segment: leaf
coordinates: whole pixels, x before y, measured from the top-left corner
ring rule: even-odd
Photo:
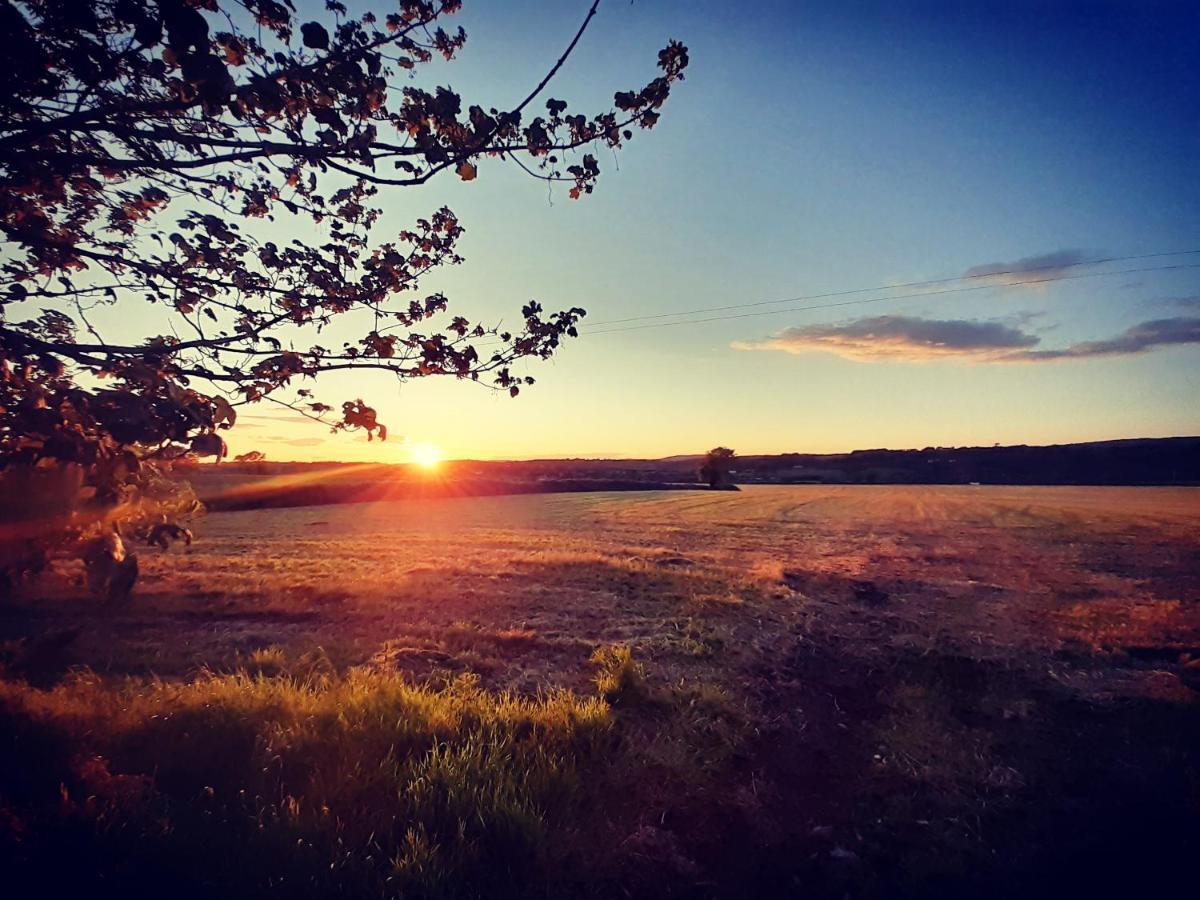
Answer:
[[[231,65],[240,66],[245,63],[245,47],[234,35],[228,34],[220,34],[217,39],[218,45],[222,47],[227,62]]]
[[[226,422],[231,426],[235,424],[236,420],[236,411],[225,398],[218,396],[212,397],[212,402],[214,409],[214,423],[219,425]]]
[[[311,48],[325,50],[329,49],[329,35],[327,31],[323,26],[316,22],[311,22],[301,25],[301,31],[304,45]]]
[[[477,176],[477,167],[465,160],[460,162],[456,170],[457,173],[462,180],[468,182],[474,180]]]

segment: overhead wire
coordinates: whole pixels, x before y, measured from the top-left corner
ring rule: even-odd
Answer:
[[[991,283],[901,294],[886,294],[873,297],[802,306],[675,321],[656,321],[597,329],[593,326],[581,329],[581,334],[594,335],[701,324],[705,323],[836,308],[898,300],[930,297],[971,292],[1000,287],[1014,287],[1083,279],[1152,272],[1200,268],[1200,262],[1165,266],[1140,267],[1102,272],[1081,273],[1015,281],[1006,281],[999,285]],[[766,302],[734,305],[723,308],[734,309],[765,305]],[[811,297],[843,295],[862,292],[856,290]],[[936,282],[919,282],[916,284],[930,284]],[[790,301],[766,301],[774,303],[781,303]]]
[[[918,287],[984,279],[994,279],[1002,276],[1027,274],[1085,266],[1196,254],[1200,253],[1200,248],[1174,251],[1158,251],[1149,253],[1102,257],[1068,263],[1050,263],[1039,266],[983,271],[964,275],[803,295],[787,298],[738,303],[718,306],[626,317],[589,323],[590,328],[604,327],[621,324],[773,305],[778,305],[857,294],[899,290]],[[1003,282],[1004,286],[1019,283],[1042,283],[1053,280],[1065,280],[1073,276],[1057,276],[1041,280],[1025,282]]]

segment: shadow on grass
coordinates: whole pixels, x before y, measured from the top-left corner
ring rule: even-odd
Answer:
[[[754,823],[741,822],[721,838],[732,861],[747,860],[737,875],[751,893],[779,897],[803,884],[802,894],[816,896],[959,898],[1166,896],[1193,876],[1193,850],[1200,845],[1200,719],[1195,701],[1139,698],[1086,701],[1042,668],[979,660],[953,652],[901,653],[881,666],[808,643],[780,667],[766,716],[779,723],[750,750],[770,796]]]

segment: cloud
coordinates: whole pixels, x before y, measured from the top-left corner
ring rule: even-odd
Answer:
[[[1005,354],[1034,347],[1039,340],[1036,336],[999,323],[962,320],[938,320],[887,315],[862,319],[839,325],[818,325],[789,328],[773,336],[757,341],[739,341],[732,345],[737,350],[777,350],[796,354],[817,351],[829,352],[858,361],[924,361],[940,359],[963,359],[986,361]]]
[[[1071,268],[1085,262],[1087,258],[1082,251],[1073,249],[1065,249],[1008,262],[992,262],[974,266],[963,272],[963,277],[1003,284],[1026,283],[1032,280],[1056,280],[1065,276]]]
[[[981,363],[1033,363],[1134,355],[1173,345],[1200,344],[1200,317],[1183,317],[1146,321],[1106,340],[1081,342],[1057,349],[1035,349],[1040,342],[1039,336],[996,322],[965,320],[940,320],[901,316],[877,316],[835,325],[818,325],[789,328],[762,340],[733,342],[733,349],[782,351],[790,353],[829,352],[852,360],[866,362],[888,361],[919,362],[947,360]]]
[[[1098,341],[1080,342],[1063,349],[1033,350],[1013,355],[1011,361],[1049,361],[1140,354],[1160,347],[1190,344],[1200,344],[1200,317],[1178,317],[1143,322],[1110,339]]]

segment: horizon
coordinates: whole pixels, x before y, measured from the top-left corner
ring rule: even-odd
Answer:
[[[840,456],[858,453],[881,452],[919,452],[927,450],[1005,449],[1024,448],[1046,449],[1056,447],[1133,442],[1184,440],[1200,440],[1200,433],[1188,435],[1142,436],[1042,444],[1036,443],[937,445],[929,444],[905,447],[889,446],[864,446],[842,451],[819,452],[803,450],[786,450],[771,452],[735,451],[738,459],[797,455],[802,456]],[[675,459],[702,458],[706,451],[671,453],[660,456],[594,455],[584,456],[471,457],[442,456],[431,463],[413,459],[365,461],[369,465],[423,466],[431,468],[444,464],[479,462],[483,463],[584,462],[661,462]],[[351,459],[321,458],[294,459],[266,457],[261,460],[238,462],[231,457],[220,465],[289,463],[314,464],[363,465],[364,461]]]

